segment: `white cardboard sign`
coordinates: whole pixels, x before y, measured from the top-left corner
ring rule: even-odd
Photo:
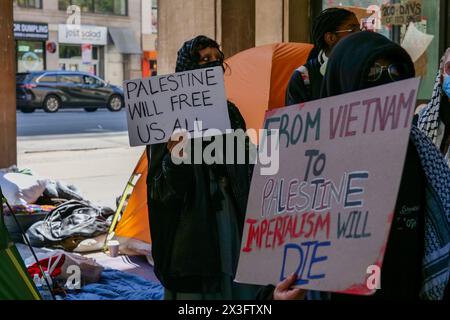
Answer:
[[[128,81],[124,81],[124,94],[127,117],[130,146],[136,146],[163,143],[169,140],[174,131],[181,130],[186,130],[191,133],[203,131],[205,136],[211,135],[215,133],[208,134],[204,132],[209,129],[218,129],[223,133],[231,127],[229,118],[224,86],[224,79],[222,67],[214,67],[195,70]]]

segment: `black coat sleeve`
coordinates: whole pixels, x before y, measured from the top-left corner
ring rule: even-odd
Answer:
[[[191,187],[193,183],[194,169],[192,164],[180,164],[178,165],[172,162],[171,156],[169,152],[164,152],[161,158],[160,164],[152,168],[151,177],[148,182],[150,185],[149,199],[153,201],[157,201],[161,203],[168,203],[184,199],[186,193]]]

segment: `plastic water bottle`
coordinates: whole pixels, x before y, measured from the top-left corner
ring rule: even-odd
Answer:
[[[51,289],[52,287],[53,289],[53,284],[52,279],[49,273],[47,272],[49,271],[45,271],[44,274],[44,275],[48,282],[50,286],[50,291]],[[43,280],[43,285],[44,283],[46,287],[46,282],[44,281]]]
[[[37,289],[40,290],[38,289],[42,287],[42,285],[41,280],[38,274],[34,274],[33,281]]]
[[[42,299],[45,300],[53,300],[53,298],[50,291],[47,287],[45,280],[41,279],[38,274],[35,274],[33,278],[33,282],[35,283],[36,287],[40,294]]]

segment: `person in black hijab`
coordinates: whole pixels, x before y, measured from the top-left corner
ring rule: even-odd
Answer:
[[[437,300],[448,299],[449,265],[450,257],[450,172],[443,157],[428,138],[413,125],[409,142],[392,224],[389,236],[381,273],[381,288],[372,296],[355,296],[340,294],[325,295],[333,300],[345,300],[354,301],[361,300],[404,299],[413,300],[422,299]],[[351,35],[341,41],[334,49],[330,57],[321,93],[321,99],[415,77],[414,65],[408,53],[401,47],[380,34],[369,32],[359,32]],[[318,298],[317,292],[307,292],[310,299]]]
[[[314,46],[306,64],[295,70],[291,77],[286,91],[285,102],[287,106],[314,100],[319,98],[323,79],[327,66],[328,57],[336,44],[345,37],[355,32],[360,31],[360,25],[354,13],[342,8],[330,8],[323,11],[314,21],[311,33],[311,38],[314,42]]]
[[[251,167],[248,163],[242,164],[173,164],[170,152],[178,142],[170,142],[149,147],[149,168],[147,180],[149,217],[155,273],[165,288],[165,299],[253,299],[256,295],[257,287],[233,283],[239,253],[251,176]],[[224,65],[224,56],[217,42],[205,36],[199,36],[186,42],[179,51],[176,68],[178,72]],[[228,112],[232,129],[241,129],[245,131],[245,122],[236,106],[228,101]],[[244,143],[249,146],[246,137]]]

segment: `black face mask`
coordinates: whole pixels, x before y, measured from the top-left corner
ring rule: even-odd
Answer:
[[[199,65],[198,66],[199,69],[208,68],[218,67],[218,66],[222,67],[223,71],[225,71],[224,65],[222,60],[217,60],[215,61],[214,61]]]
[[[387,71],[383,71],[383,73],[381,77],[376,81],[374,82],[368,81],[366,80],[364,88],[370,88],[394,82],[389,75]]]

